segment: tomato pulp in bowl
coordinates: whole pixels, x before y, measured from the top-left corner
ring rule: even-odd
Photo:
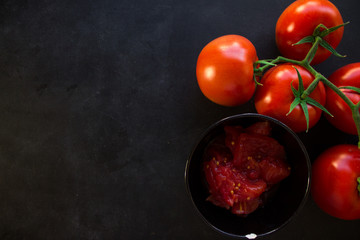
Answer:
[[[247,114],[240,114],[223,119],[210,126],[201,137],[187,160],[185,172],[185,181],[187,190],[194,205],[200,215],[207,224],[216,230],[226,235],[241,238],[253,238],[269,234],[279,229],[287,224],[303,206],[308,196],[311,173],[311,164],[306,150],[300,139],[292,130],[282,123],[272,118],[258,114],[249,113]],[[204,160],[204,153],[210,142],[218,136],[224,133],[224,126],[237,126],[248,127],[255,123],[264,121],[269,122],[272,129],[272,138],[276,139],[285,149],[287,161],[291,168],[291,174],[279,183],[276,189],[267,200],[264,205],[245,217],[235,215],[225,208],[221,208],[206,200],[210,196],[203,168]]]

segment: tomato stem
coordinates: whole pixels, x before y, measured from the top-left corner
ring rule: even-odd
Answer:
[[[278,56],[278,57],[274,59],[264,60],[259,60],[254,63],[254,66],[256,66],[260,64],[264,64],[264,66],[257,68],[254,67],[254,72],[256,76],[261,76],[267,69],[272,67],[279,63],[292,63],[298,65],[302,65],[302,62],[300,61],[287,58],[280,56]]]
[[[310,66],[310,64],[314,57],[318,49],[319,44],[322,42],[322,38],[318,36],[316,36],[313,44],[306,56],[301,62],[301,65],[307,68],[311,67]],[[314,74],[315,75],[313,71],[312,74]]]
[[[322,76],[321,81],[331,89],[337,94],[344,100],[346,104],[350,106],[350,108],[354,108],[355,106],[355,104],[342,92],[339,88],[326,78]]]
[[[306,99],[317,86],[319,82],[323,77],[322,75],[318,74],[317,78],[316,76],[315,78],[302,94],[301,97],[301,99]]]

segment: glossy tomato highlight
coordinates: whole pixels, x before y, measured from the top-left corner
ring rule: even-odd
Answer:
[[[275,35],[276,33],[276,43],[282,55],[291,59],[300,60],[304,59],[311,47],[311,43],[306,43],[298,45],[293,45],[305,37],[312,35],[314,30],[319,24],[323,24],[328,28],[334,27],[343,24],[343,20],[341,14],[334,4],[327,0],[298,0],[295,1],[285,9],[277,21]],[[339,44],[342,38],[344,29],[340,28],[324,37],[324,40],[330,44],[335,49]],[[328,58],[331,54],[330,52],[321,46],[319,46],[315,56],[311,63],[312,64],[317,64],[322,62]]]
[[[196,73],[198,84],[203,94],[212,101],[218,104],[226,106],[234,106],[242,104],[250,100],[254,93],[255,89],[255,83],[253,79],[253,63],[258,60],[255,48],[251,42],[244,37],[237,35],[225,35],[212,41],[203,48],[197,60]]]

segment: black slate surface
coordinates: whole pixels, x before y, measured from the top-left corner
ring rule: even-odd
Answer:
[[[281,13],[292,1],[278,0],[204,1],[88,0],[1,0],[0,5],[0,229],[0,239],[14,240],[23,239],[228,239],[209,228],[196,213],[186,192],[183,178],[186,159],[201,133],[212,123],[224,117],[239,113],[255,111],[252,102],[239,107],[229,108],[218,106],[204,98],[196,83],[195,70],[197,57],[202,48],[214,38],[231,33],[243,35],[253,42],[261,59],[278,56],[274,38],[275,23]],[[303,210],[288,226],[265,239],[343,239],[360,240],[359,221],[342,221],[331,217],[320,211],[310,198]],[[360,61],[360,31],[359,2],[355,0],[332,0],[341,12],[345,21],[350,21],[338,50],[349,56],[345,59],[331,58],[316,68],[326,75],[345,64]],[[307,134],[300,134],[313,160],[325,148],[338,143],[356,143],[356,138],[339,132],[323,120]]]

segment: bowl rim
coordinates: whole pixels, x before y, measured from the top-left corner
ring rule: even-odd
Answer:
[[[297,134],[289,127],[280,121],[272,117],[256,113],[242,113],[229,116],[221,119],[212,124],[204,130],[200,136],[196,141],[186,161],[184,177],[186,190],[191,200],[193,206],[204,222],[213,229],[222,234],[231,237],[235,238],[250,239],[254,239],[258,237],[263,237],[275,232],[283,228],[296,217],[303,208],[306,203],[310,193],[312,172],[311,174],[311,163],[309,155],[305,146]],[[222,230],[218,228],[212,224],[205,218],[196,205],[192,196],[189,185],[188,175],[190,163],[194,153],[202,140],[209,132],[224,122],[234,119],[241,118],[252,118],[250,117],[257,118],[268,120],[278,125],[279,125],[291,134],[299,145],[305,156],[306,162],[308,169],[307,186],[305,190],[305,193],[299,205],[293,214],[284,222],[281,225],[274,229],[265,233],[257,234],[249,232],[249,234],[243,235],[239,235],[230,233]]]

